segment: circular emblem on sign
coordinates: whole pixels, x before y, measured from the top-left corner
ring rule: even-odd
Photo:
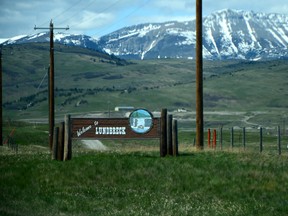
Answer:
[[[143,134],[149,132],[153,125],[153,115],[148,111],[144,109],[137,109],[132,112],[129,117],[130,126],[133,132],[134,131],[136,133]]]

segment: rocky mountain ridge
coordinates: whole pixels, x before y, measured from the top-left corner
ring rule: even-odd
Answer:
[[[214,13],[203,18],[203,55],[205,59],[215,60],[232,59],[256,60],[265,59],[275,59],[288,58],[288,15],[257,13],[250,11],[244,11],[225,9]],[[68,45],[79,46],[99,51],[100,50],[124,59],[143,59],[166,58],[186,58],[191,59],[195,58],[196,33],[195,26],[195,20],[184,22],[180,22],[174,21],[162,23],[149,23],[136,25],[123,28],[97,39],[84,35],[75,35],[59,33],[55,33],[54,38],[55,42]],[[38,34],[7,40],[4,44],[18,43],[41,42],[49,41],[49,33],[36,33]]]
[[[245,11],[230,10],[226,9],[212,14],[203,18],[203,55],[205,59],[240,59],[253,60],[271,58],[288,58],[288,16],[279,14],[270,14],[249,12]],[[123,58],[149,59],[152,58],[195,58],[196,33],[195,26],[195,20],[183,22],[150,23],[127,27],[111,33],[100,38],[99,44],[106,52],[111,53]]]

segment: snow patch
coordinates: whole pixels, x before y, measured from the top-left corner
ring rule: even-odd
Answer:
[[[186,30],[188,31],[183,31],[183,29],[177,28],[166,29],[167,34],[173,35],[177,35],[185,38],[187,38],[183,41],[175,43],[175,45],[180,45],[178,46],[185,45],[191,45],[195,43],[196,41],[196,32],[190,31]]]
[[[59,41],[64,38],[68,36],[73,36],[75,35],[71,35],[62,33],[58,33],[54,34],[54,40],[57,41],[58,40]]]
[[[277,29],[277,30],[279,34],[286,43],[288,44],[288,38],[287,34],[282,30],[284,29],[278,28]]]
[[[1,44],[9,40],[10,39],[6,39],[2,38],[1,40],[0,38],[0,44]]]
[[[43,33],[39,33],[32,36],[27,39],[28,40],[32,40],[36,38],[40,37],[46,34],[45,32],[41,32]]]
[[[148,49],[145,51],[144,50],[141,56],[141,60],[143,60],[146,53],[150,51],[155,45],[156,44],[156,40],[154,40],[150,45]]]
[[[257,40],[255,36],[254,35],[255,31],[253,30],[252,29],[249,23],[249,19],[245,16],[244,15],[244,19],[249,33],[252,40],[252,41],[257,43]]]
[[[8,44],[12,44],[16,43],[16,41],[23,38],[27,36],[28,35],[21,35],[17,36],[7,39],[4,41],[3,40],[3,44],[5,42]]]
[[[125,32],[125,34],[118,36],[120,37],[110,39],[108,42],[109,43],[123,39],[128,38],[134,36],[143,37],[148,33],[153,30],[156,30],[161,28],[161,25],[157,25],[149,24],[149,25],[142,27],[144,28],[139,29],[135,29]]]
[[[153,30],[157,30],[161,28],[161,25],[156,25],[148,24],[150,25],[146,26],[142,29],[141,30],[139,33],[139,37],[143,37],[148,33]]]
[[[219,57],[220,55],[220,53],[218,49],[217,45],[215,41],[212,33],[212,29],[210,27],[207,33],[208,39],[208,41],[209,39],[212,43],[215,49],[217,54],[218,54]]]
[[[169,23],[165,24],[165,27],[167,27],[175,25],[175,23]]]
[[[227,47],[229,47],[225,53],[225,55],[229,55],[234,53],[238,53],[238,49],[237,48],[233,42],[231,32],[231,27],[230,23],[228,23],[226,18],[223,16],[222,15],[222,19],[219,20],[219,24],[221,27],[221,28],[223,35],[223,42],[225,42]]]
[[[28,35],[18,35],[20,36],[16,36],[9,39],[9,40],[13,41],[18,40],[27,36]]]
[[[279,43],[283,45],[283,47],[287,47],[286,46],[283,41],[282,41],[280,37],[278,37],[278,36],[272,29],[268,29],[268,31],[272,34],[274,38],[276,38]]]

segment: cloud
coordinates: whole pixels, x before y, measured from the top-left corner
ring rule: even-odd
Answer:
[[[158,0],[153,2],[154,6],[158,8],[162,11],[163,10],[168,12],[179,11],[177,10],[185,11],[189,11],[194,8],[195,8],[195,3],[192,2],[194,1],[182,0],[179,1],[175,0],[170,0],[168,3],[167,0]]]
[[[113,14],[109,13],[96,13],[89,11],[83,11],[79,17],[74,17],[69,23],[70,28],[73,29],[73,32],[83,33],[84,30],[84,32],[90,29],[97,29],[97,28],[105,26],[108,23],[112,22],[115,18]]]
[[[195,16],[195,1],[187,0],[90,0],[52,0],[48,1],[38,0],[0,0],[0,38],[5,38],[12,37],[17,35],[30,34],[34,33],[33,28],[35,24],[39,27],[48,27],[52,18],[55,26],[63,27],[70,26],[69,32],[74,33],[97,34],[97,36],[109,33],[125,26],[133,25],[137,24],[150,22],[181,21],[193,19]],[[242,10],[252,10],[256,12],[264,12],[283,13],[288,15],[288,0],[267,0],[263,1],[255,0],[222,0],[218,1],[214,0],[203,0],[203,14],[204,16],[216,11],[227,8]]]
[[[288,5],[287,2],[285,6],[285,4],[281,5],[277,5],[279,4],[271,6],[269,10],[268,8],[268,12],[273,13],[287,14],[288,16]]]

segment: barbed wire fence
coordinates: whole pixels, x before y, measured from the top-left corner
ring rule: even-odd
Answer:
[[[288,153],[288,138],[285,131],[281,130],[281,126],[271,127],[265,127],[253,128],[239,127],[236,126],[232,127],[206,128],[205,135],[205,149],[224,150],[233,151],[254,152],[283,155]]]

